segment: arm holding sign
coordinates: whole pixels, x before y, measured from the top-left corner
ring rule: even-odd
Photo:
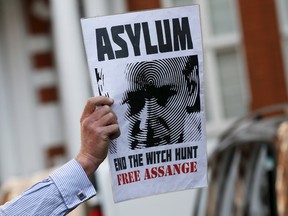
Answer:
[[[46,179],[37,183],[18,197],[0,207],[0,215],[56,215],[65,215],[71,211],[84,201],[86,201],[96,194],[96,192],[88,177],[94,173],[107,156],[108,146],[110,140],[118,137],[120,132],[116,116],[110,107],[113,103],[113,100],[106,97],[93,97],[88,100],[81,117],[81,147],[76,159],[73,159],[55,171]]]

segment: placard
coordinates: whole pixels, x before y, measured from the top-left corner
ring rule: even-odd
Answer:
[[[95,95],[101,95],[113,98],[115,102],[112,107],[118,118],[121,132],[120,137],[110,142],[108,155],[113,186],[113,193],[115,202],[156,194],[207,186],[207,167],[206,146],[203,77],[203,53],[199,9],[198,5],[143,11],[107,16],[81,19],[83,35],[93,90]]]

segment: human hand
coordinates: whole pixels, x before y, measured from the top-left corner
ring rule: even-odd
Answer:
[[[108,145],[110,140],[116,138],[120,135],[120,131],[116,116],[114,112],[112,111],[110,106],[115,102],[111,99],[103,96],[93,97],[88,100],[84,109],[80,120],[81,128],[81,146],[80,151],[76,158],[88,176],[92,175],[101,163],[103,162],[107,155],[108,151]]]

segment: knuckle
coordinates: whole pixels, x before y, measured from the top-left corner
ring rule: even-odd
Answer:
[[[101,127],[96,127],[94,130],[95,134],[97,134],[97,136],[102,137],[103,137],[104,133],[105,135],[103,128]]]
[[[115,118],[113,113],[111,112],[110,112],[107,114],[110,120],[114,120]]]
[[[115,127],[114,131],[118,134],[120,135],[120,128],[118,124],[116,124]]]
[[[87,119],[83,119],[81,123],[82,127],[87,130],[92,128],[93,125],[89,118],[85,118]]]

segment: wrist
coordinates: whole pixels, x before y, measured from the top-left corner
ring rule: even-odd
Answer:
[[[81,153],[79,153],[75,159],[76,159],[83,169],[88,177],[89,177],[96,171],[100,164],[100,162],[97,162],[94,158],[94,161],[89,155],[85,155]]]

